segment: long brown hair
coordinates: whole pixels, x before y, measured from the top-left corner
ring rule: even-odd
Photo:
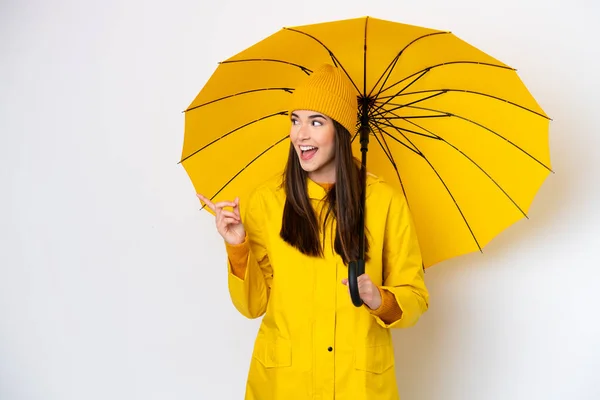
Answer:
[[[283,214],[283,220],[280,235],[283,240],[303,253],[312,256],[323,256],[323,247],[319,240],[321,230],[325,231],[328,217],[332,214],[337,224],[334,245],[334,249],[346,264],[353,260],[357,260],[359,251],[359,229],[363,211],[361,207],[361,196],[364,189],[360,175],[360,162],[353,157],[350,135],[347,129],[334,120],[335,135],[334,139],[335,143],[334,148],[336,171],[336,180],[332,189],[328,191],[323,209],[326,212],[321,225],[308,197],[306,182],[308,178],[308,173],[302,169],[294,145],[290,143],[290,148],[282,184],[286,193],[286,201]],[[365,233],[365,260],[367,259],[368,245],[367,235]]]

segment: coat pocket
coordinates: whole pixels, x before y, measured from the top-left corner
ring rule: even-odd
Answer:
[[[386,371],[390,368],[394,366],[395,362],[394,350],[392,344],[381,344],[383,345],[367,346],[361,346],[356,349],[355,354],[355,368],[361,370],[377,374],[380,374]]]
[[[271,340],[264,338],[258,338],[254,346],[253,357],[266,368],[277,368],[290,366],[292,361],[291,346],[290,341],[283,339]]]

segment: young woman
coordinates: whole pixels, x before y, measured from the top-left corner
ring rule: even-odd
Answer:
[[[421,255],[410,213],[403,195],[381,179],[371,174],[367,175],[365,216],[366,238],[366,272],[358,278],[359,293],[364,304],[357,308],[352,304],[347,285],[347,264],[358,257],[358,232],[361,194],[360,165],[352,156],[350,132],[356,132],[357,100],[354,90],[341,70],[330,65],[324,65],[313,73],[293,94],[291,107],[290,153],[283,176],[263,184],[253,192],[241,214],[239,200],[214,204],[199,193],[199,198],[216,213],[216,225],[225,242],[228,255],[228,283],[232,302],[239,312],[249,318],[263,317],[255,342],[246,389],[245,400],[302,400],[306,399],[337,400],[390,400],[399,398],[396,382],[394,353],[390,329],[411,327],[427,309],[429,297],[424,281]]]

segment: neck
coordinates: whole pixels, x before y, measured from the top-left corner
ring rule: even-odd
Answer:
[[[317,183],[328,184],[334,184],[335,182],[335,178],[333,177],[328,177],[324,175],[314,174],[309,174],[308,177],[313,181]]]
[[[309,172],[308,177],[315,182],[322,183],[328,183],[333,184],[336,180],[336,173],[335,168],[333,165],[332,168],[325,169],[321,169],[316,171]]]

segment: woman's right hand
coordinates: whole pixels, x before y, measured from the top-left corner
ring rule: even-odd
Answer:
[[[215,220],[216,226],[219,233],[228,244],[235,245],[240,244],[244,242],[246,234],[240,215],[239,208],[239,198],[236,198],[234,202],[225,201],[214,204],[207,198],[200,194],[196,196],[211,209],[216,215]],[[233,211],[224,210],[224,207],[232,207]]]

